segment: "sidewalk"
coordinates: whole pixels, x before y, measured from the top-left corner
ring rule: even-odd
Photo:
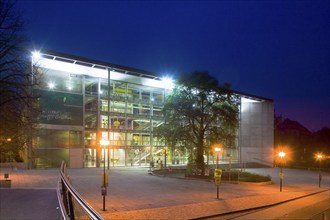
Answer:
[[[102,168],[69,169],[68,173],[72,181],[75,188],[94,209],[107,219],[191,219],[204,217],[262,206],[274,204],[323,190],[329,190],[330,186],[330,179],[329,174],[324,174],[321,189],[317,184],[318,176],[317,172],[295,170],[285,170],[287,175],[284,178],[283,192],[279,193],[278,176],[278,171],[275,169],[253,169],[254,172],[272,175],[273,184],[261,186],[224,183],[220,186],[220,200],[216,200],[216,188],[212,182],[200,180],[191,180],[152,176],[148,174],[148,168],[144,167],[111,167],[109,171],[109,180],[108,195],[106,198],[106,212],[101,211],[102,204],[101,187],[101,178]],[[4,173],[9,173],[9,177],[12,181],[11,190],[24,189],[48,189],[55,190],[57,184],[59,171],[56,169],[34,170],[22,170],[0,169],[0,180],[4,180]],[[31,219],[29,215],[24,219]],[[46,198],[45,201],[49,202]]]
[[[290,192],[281,194],[261,196],[255,196],[245,197],[233,199],[221,200],[213,202],[209,202],[186,205],[167,207],[162,208],[148,209],[124,212],[110,213],[104,214],[105,219],[195,219],[216,216],[214,215],[224,214],[237,211],[252,209],[254,208],[272,205],[297,198],[310,194],[314,193],[319,191],[315,191],[311,192]],[[274,213],[273,209],[271,212],[273,214],[271,215],[268,212],[263,215],[258,215],[254,214],[242,219],[276,219],[277,215],[275,214],[283,215],[291,212],[293,210],[288,210],[282,209],[280,212]],[[270,218],[268,216],[273,216],[275,218]],[[329,191],[325,192],[329,194]]]
[[[257,220],[286,219],[312,219],[315,215],[319,214],[321,210],[325,211],[330,209],[330,195],[329,190],[324,192],[315,194],[311,196],[301,198],[297,200],[294,200],[284,204],[280,204],[276,206],[272,207],[256,212],[250,213],[250,214],[234,218],[236,220],[248,220],[252,219]],[[322,218],[315,218],[318,219],[322,219]],[[324,219],[328,218],[323,218]]]

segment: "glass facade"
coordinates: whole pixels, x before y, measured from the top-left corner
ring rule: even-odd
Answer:
[[[40,113],[37,117],[38,125],[32,139],[32,163],[34,168],[45,167],[58,167],[63,159],[71,168],[92,167],[98,167],[104,163],[110,166],[134,166],[149,165],[152,159],[157,167],[163,164],[186,164],[190,146],[179,146],[171,152],[153,133],[154,129],[163,123],[162,107],[169,89],[164,82],[152,73],[86,59],[51,53],[43,53],[41,58],[37,60],[32,60],[32,66],[41,76],[41,83],[36,86],[33,91],[39,98]],[[248,106],[247,98],[241,101],[240,120],[240,125],[235,146],[224,150],[220,156],[223,161],[234,162],[263,161],[266,153],[269,154],[272,148],[273,104],[272,100],[259,100],[256,105],[260,105],[260,112],[256,112]],[[255,122],[265,116],[269,122],[262,124],[261,132],[254,134],[255,138],[249,141],[245,141],[244,137],[251,137],[251,120]],[[205,157],[205,163],[213,164],[215,159],[209,151]],[[109,145],[105,146],[100,145],[100,140],[109,140]],[[266,163],[271,163],[270,158]]]
[[[42,83],[34,88],[34,93],[39,96],[40,112],[38,119],[39,127],[33,137],[33,161],[34,167],[58,167],[63,159],[70,165],[70,160],[75,159],[70,153],[72,149],[79,149],[83,150],[82,167],[97,167],[105,161],[110,166],[124,166],[149,165],[151,159],[156,158],[159,163],[165,160],[165,147],[153,134],[153,129],[163,122],[162,109],[167,89],[156,76],[140,74],[123,69],[115,70],[109,66],[100,68],[91,63],[78,63],[74,60],[59,58],[54,55],[45,54],[33,67],[38,69],[42,76]],[[110,142],[108,146],[101,146],[99,141],[104,139]],[[185,157],[181,154],[180,163],[186,163]],[[167,160],[171,160],[169,150]],[[97,75],[95,72],[102,73]]]

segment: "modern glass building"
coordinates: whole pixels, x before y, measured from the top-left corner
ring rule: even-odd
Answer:
[[[163,123],[163,117],[161,112],[166,96],[171,90],[172,84],[170,80],[162,79],[156,74],[150,72],[75,56],[49,51],[42,51],[39,56],[32,56],[32,67],[35,74],[41,77],[41,83],[34,87],[33,91],[39,98],[40,113],[38,117],[38,125],[32,139],[32,164],[33,168],[46,167],[58,167],[63,159],[71,168],[92,167],[97,167],[104,163],[108,166],[134,166],[149,165],[151,158],[156,162],[164,161],[166,153],[168,163],[183,164],[187,163],[187,152],[183,149],[172,153],[153,133],[154,129]],[[269,99],[238,93],[241,98],[240,113],[240,126],[236,147],[223,153],[223,159],[239,162],[254,162],[272,166],[274,102]]]

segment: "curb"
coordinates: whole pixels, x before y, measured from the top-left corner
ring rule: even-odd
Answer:
[[[267,181],[265,182],[238,182],[238,184],[247,185],[255,185],[259,186],[264,185],[270,185],[274,183],[271,181]]]

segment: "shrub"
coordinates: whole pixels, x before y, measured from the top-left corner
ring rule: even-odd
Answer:
[[[229,172],[228,170],[224,170],[222,173],[222,175],[221,179],[226,181],[227,180],[235,181],[252,182],[264,182],[271,181],[271,177],[269,175],[267,176],[260,175],[247,172],[246,171],[242,172],[238,170],[232,170]]]
[[[271,181],[271,177],[269,175],[265,176],[251,173],[247,172],[241,172],[239,176],[239,181],[250,182],[264,182]]]

